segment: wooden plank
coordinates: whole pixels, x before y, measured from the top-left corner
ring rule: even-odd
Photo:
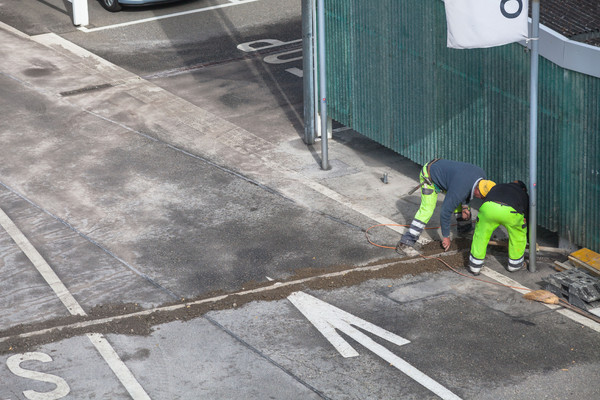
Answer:
[[[596,269],[597,268],[592,267],[578,259],[569,255],[568,257],[570,261],[574,263],[578,268],[583,269],[592,274],[598,276],[600,276],[600,270]]]
[[[600,272],[600,254],[597,253],[591,250],[586,248],[581,249],[576,251],[569,255],[577,259]]]
[[[538,244],[536,244],[536,252],[549,252],[554,253],[565,254],[568,252],[566,249],[558,248],[553,247],[541,246]],[[508,242],[504,241],[489,240],[488,244],[491,245],[504,247],[508,247]],[[526,251],[529,251],[529,246],[527,246]]]
[[[560,272],[564,271],[565,270],[571,269],[574,267],[569,263],[567,261],[567,263],[556,261],[554,261],[555,266],[556,265],[555,269]]]

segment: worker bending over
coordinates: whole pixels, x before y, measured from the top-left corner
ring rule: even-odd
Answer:
[[[413,220],[408,231],[404,233],[398,245],[413,246],[432,216],[436,206],[438,193],[445,193],[440,217],[443,240],[442,245],[446,252],[449,248],[451,243],[450,234],[451,217],[454,212],[459,221],[467,221],[470,228],[471,222],[471,212],[468,204],[474,197],[484,198],[495,183],[486,179],[486,173],[479,167],[469,163],[440,159],[436,159],[424,165],[419,175],[421,191],[421,202],[420,207]]]
[[[469,258],[469,271],[478,276],[483,265],[488,244],[492,234],[499,225],[503,225],[507,230],[509,238],[509,260],[506,269],[510,272],[518,271],[525,265],[524,254],[527,242],[527,223],[529,199],[526,186],[521,180],[510,183],[498,184],[490,190],[479,210]]]

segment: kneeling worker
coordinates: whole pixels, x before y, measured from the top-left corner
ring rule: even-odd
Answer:
[[[424,165],[420,173],[421,199],[420,207],[413,220],[408,231],[404,233],[398,245],[413,246],[433,214],[437,203],[438,193],[446,193],[440,215],[441,229],[443,238],[442,245],[445,251],[449,249],[451,243],[450,236],[450,226],[452,214],[456,214],[458,220],[467,221],[470,227],[471,219],[470,208],[468,204],[474,197],[483,199],[496,183],[485,179],[486,175],[483,169],[475,165],[468,163],[442,159],[436,159]]]
[[[469,271],[478,276],[485,260],[487,246],[492,234],[499,225],[503,225],[507,230],[509,237],[509,260],[506,269],[510,272],[518,271],[525,265],[524,254],[527,242],[527,223],[529,200],[526,186],[521,180],[510,183],[498,184],[490,190],[479,210],[469,258]]]

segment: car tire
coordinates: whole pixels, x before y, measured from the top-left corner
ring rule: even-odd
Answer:
[[[121,4],[119,4],[118,0],[98,0],[102,6],[102,7],[111,12],[117,12],[121,10],[122,8]]]

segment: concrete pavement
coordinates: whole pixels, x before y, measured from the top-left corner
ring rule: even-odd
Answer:
[[[330,143],[331,171],[320,171],[317,147],[305,147],[297,132],[287,126],[277,126],[265,137],[235,125],[52,34],[29,37],[0,24],[2,106],[2,160],[0,174],[2,207],[47,259],[87,311],[98,305],[117,301],[153,307],[184,297],[204,296],[214,288],[234,292],[253,279],[268,277],[283,280],[293,275],[295,269],[259,247],[239,249],[254,236],[261,236],[263,246],[282,250],[292,241],[300,254],[291,259],[297,268],[366,264],[401,258],[393,250],[376,248],[367,243],[362,230],[376,224],[409,223],[419,203],[418,195],[404,196],[416,183],[419,166],[350,131],[336,133]],[[349,288],[312,292],[353,314],[406,337],[415,344],[401,355],[462,398],[554,398],[594,398],[599,388],[588,383],[598,363],[598,332],[521,298],[518,292],[464,279],[452,272],[370,281]],[[108,337],[127,366],[151,398],[275,398],[432,398],[431,388],[400,373],[371,352],[359,359],[344,359],[284,300],[213,312],[204,318],[163,324],[146,337],[115,334]],[[65,316],[65,310],[5,234],[1,239],[3,270],[12,272],[1,284],[6,305],[1,328]],[[139,398],[105,366],[97,376],[88,369],[77,348],[90,349],[83,335],[40,346],[38,352],[56,355],[51,372],[69,383],[72,398]],[[19,398],[32,382],[17,379],[7,353],[3,373],[11,382],[0,390],[0,398]],[[554,271],[544,264],[535,275],[524,272],[509,275],[523,285],[537,289],[542,277]],[[394,244],[405,228],[393,226],[372,232],[377,243]],[[490,271],[503,272],[504,255],[491,252],[488,263]],[[292,221],[311,231],[317,239],[289,227],[269,233],[272,228]],[[213,265],[220,273],[194,273],[196,265]],[[423,240],[439,240],[438,231],[428,231]],[[54,390],[36,383],[38,392]],[[381,182],[382,173],[388,173],[389,184]],[[90,362],[101,364],[100,356],[93,355]],[[325,234],[334,240],[325,243],[319,236]],[[210,229],[210,237],[194,236]]]

